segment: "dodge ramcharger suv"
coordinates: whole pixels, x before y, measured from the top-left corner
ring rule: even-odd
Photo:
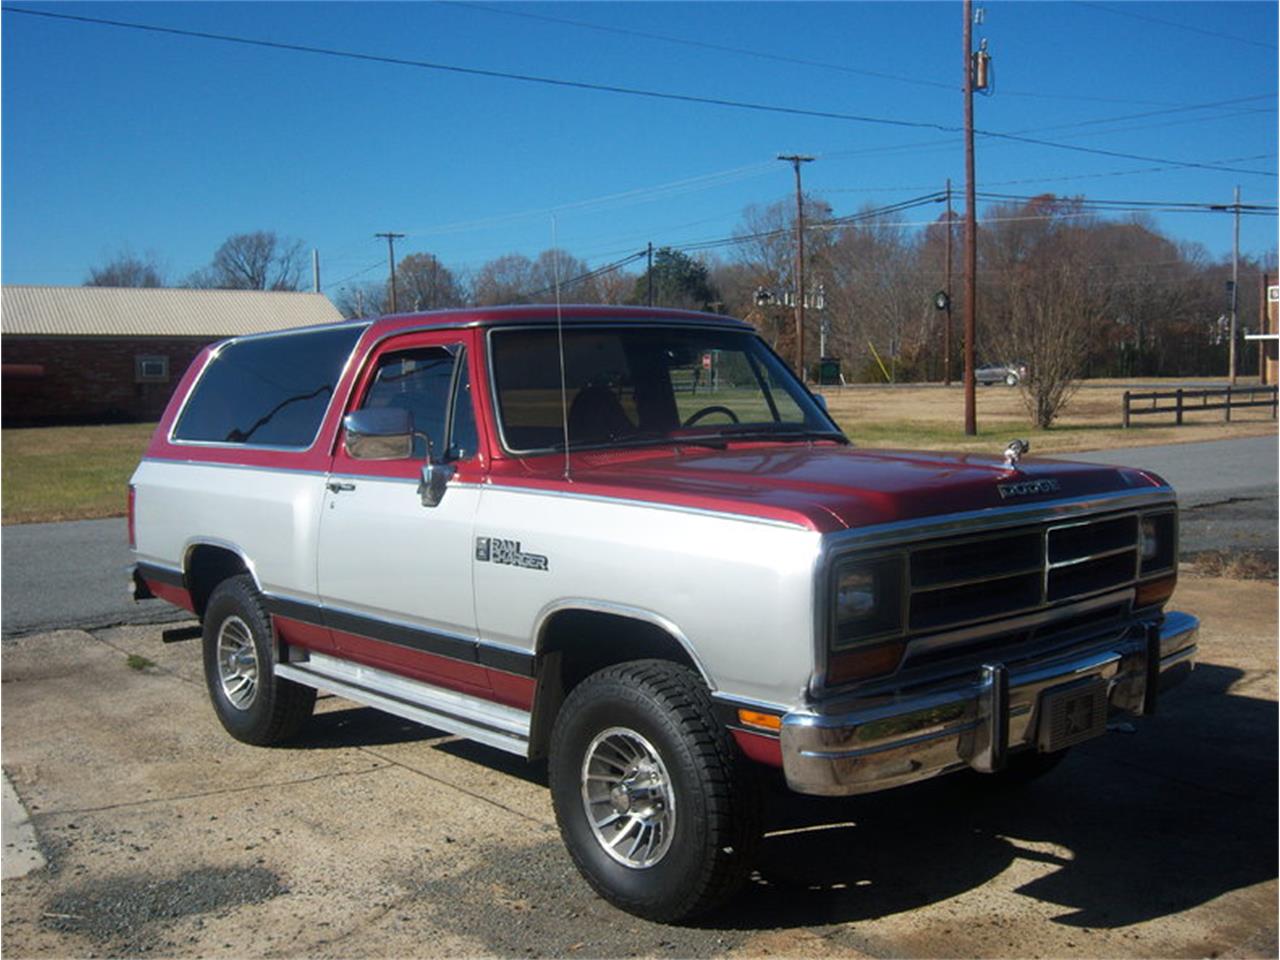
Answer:
[[[235,739],[267,745],[299,735],[321,690],[528,758],[546,758],[552,801],[564,840],[586,881],[613,904],[642,916],[671,922],[711,908],[731,895],[751,867],[766,767],[803,794],[844,795],[882,790],[963,769],[1019,778],[1050,768],[1069,747],[1106,732],[1110,714],[1148,715],[1164,689],[1192,669],[1198,620],[1165,608],[1176,586],[1178,517],[1174,493],[1159,477],[1138,470],[1025,458],[1020,444],[989,456],[855,449],[816,398],[745,322],[683,311],[581,306],[484,309],[390,317],[232,339],[206,349],[186,372],[129,486],[134,596],[164,598],[201,618],[207,688],[219,720]]]

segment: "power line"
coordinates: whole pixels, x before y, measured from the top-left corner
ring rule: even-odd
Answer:
[[[1221,203],[1212,204],[1207,202],[1176,201],[1117,200],[1082,197],[1078,200],[1087,206],[1103,207],[1140,208],[1157,207],[1222,212],[1223,207]],[[978,196],[990,200],[1013,201],[1031,201],[1041,199],[1042,196],[1009,194],[979,191]],[[1253,212],[1276,213],[1280,209],[1273,205],[1239,204],[1241,212]],[[1229,209],[1234,210],[1236,205],[1232,204]]]
[[[1128,17],[1135,19],[1164,25],[1187,31],[1218,38],[1231,40],[1271,50],[1277,49],[1276,45],[1241,36],[1220,32],[1134,12],[1128,9],[1120,9],[1093,2],[1082,2],[1081,5],[1115,15]]]
[[[633,37],[750,57],[758,59],[830,70],[848,74],[868,76],[907,84],[954,91],[956,86],[950,83],[876,71],[860,69],[825,61],[783,55],[625,28],[615,27],[578,20],[533,13],[511,6],[501,8],[481,3],[468,3],[455,0],[438,0],[442,3],[460,8],[568,26],[626,37]],[[1024,91],[1001,90],[1006,95],[1047,99],[1167,106],[1177,106],[1166,101],[1157,101]]]
[[[99,25],[294,52],[473,76],[676,102],[716,106],[761,112],[906,128],[935,130],[946,133],[959,133],[963,128],[939,123],[777,105],[676,93],[470,67],[279,41],[161,26],[149,24],[39,10],[5,5],[4,11],[57,20]],[[1275,177],[1275,171],[1258,171],[1085,147],[995,131],[975,130],[977,134],[992,139],[1024,143],[1077,152],[1240,174]]]

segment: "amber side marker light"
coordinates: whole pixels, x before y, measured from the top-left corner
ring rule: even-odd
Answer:
[[[1176,575],[1171,575],[1162,578],[1138,585],[1135,594],[1135,608],[1142,608],[1165,602],[1171,597],[1176,586],[1177,579]]]
[[[781,717],[740,708],[737,713],[739,722],[743,725],[776,732],[780,731],[781,725]]]
[[[826,681],[827,685],[835,685],[851,680],[879,676],[893,672],[899,665],[906,645],[902,640],[878,645],[865,649],[859,649],[833,654],[829,660]]]

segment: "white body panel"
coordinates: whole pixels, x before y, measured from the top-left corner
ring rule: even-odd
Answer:
[[[640,503],[515,490],[490,485],[482,490],[475,535],[519,540],[523,551],[548,557],[547,571],[483,562],[475,564],[476,609],[481,640],[530,649],[544,617],[560,608],[622,607],[674,627],[716,692],[779,704],[799,703],[813,667],[813,577],[821,537],[798,527]]]
[[[473,523],[481,489],[463,485],[451,490],[436,507],[424,507],[414,482],[408,480],[334,475],[331,480],[354,487],[334,492],[326,488],[320,526],[318,561],[318,591],[325,605],[381,619],[393,620],[466,637],[475,637],[475,612],[472,585]]]
[[[224,545],[241,552],[264,592],[313,601],[316,597],[316,558],[320,510],[325,491],[323,474],[288,470],[143,459],[130,482],[136,487],[136,559],[181,570],[189,547],[200,542]]]

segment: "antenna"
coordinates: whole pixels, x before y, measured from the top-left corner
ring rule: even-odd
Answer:
[[[571,468],[565,355],[563,329],[563,322],[560,285],[560,269],[556,217],[551,215],[553,271],[556,308],[562,411],[562,420],[564,444],[564,479],[571,482]]]

